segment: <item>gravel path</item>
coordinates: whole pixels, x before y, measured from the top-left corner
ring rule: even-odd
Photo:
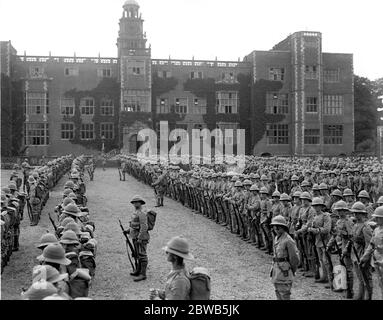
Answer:
[[[269,278],[269,272],[272,258],[249,244],[245,243],[222,226],[184,207],[179,203],[165,198],[165,207],[157,208],[157,221],[148,246],[149,264],[147,281],[135,283],[129,273],[131,269],[126,253],[125,242],[118,223],[119,218],[127,228],[133,208],[129,200],[138,193],[146,199],[148,210],[155,205],[153,189],[128,176],[125,182],[119,181],[117,169],[109,167],[105,172],[98,168],[95,174],[95,180],[87,182],[88,206],[96,224],[95,236],[98,242],[97,263],[96,275],[90,291],[90,297],[94,299],[139,299],[148,299],[149,289],[153,287],[163,288],[166,276],[170,269],[162,248],[172,236],[181,235],[189,239],[191,251],[197,259],[193,262],[187,262],[187,267],[202,266],[209,268],[212,279],[212,299],[275,299],[274,290]],[[65,180],[60,182],[53,191],[43,213],[41,221],[37,227],[30,227],[28,221],[24,220],[22,226],[19,252],[14,253],[2,276],[2,299],[18,299],[21,287],[30,285],[31,279],[31,271],[39,251],[35,246],[41,236],[47,229],[52,230],[47,214],[59,202]],[[342,299],[341,295],[324,288],[322,284],[315,284],[313,280],[298,275],[293,287],[292,298],[299,300]]]

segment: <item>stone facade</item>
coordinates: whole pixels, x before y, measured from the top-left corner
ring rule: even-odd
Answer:
[[[121,149],[125,152],[135,152],[141,143],[135,141],[140,128],[153,128],[159,137],[159,121],[168,121],[170,130],[177,128],[185,129],[191,138],[192,129],[245,129],[247,154],[300,155],[328,155],[351,154],[354,149],[353,81],[353,54],[322,53],[322,35],[318,32],[296,32],[276,45],[269,51],[254,51],[244,57],[242,61],[152,59],[143,26],[143,21],[137,2],[128,0],[124,5],[117,42],[117,57],[70,57],[18,55],[9,42],[1,42],[1,59],[2,73],[9,81],[7,87],[2,86],[2,91],[11,96],[13,82],[21,84],[23,98],[17,102],[1,101],[9,107],[16,104],[25,110],[24,116],[23,143],[29,155],[53,155],[89,153],[100,153],[103,140],[106,152],[115,149]]]

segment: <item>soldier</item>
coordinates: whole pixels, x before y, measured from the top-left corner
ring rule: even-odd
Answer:
[[[157,171],[157,177],[156,175],[155,182],[151,185],[154,187],[156,198],[157,203],[155,207],[159,207],[164,205],[163,203],[165,190],[166,188],[167,176],[167,172],[165,171],[164,170],[163,174],[159,168]]]
[[[358,196],[358,200],[363,203],[366,207],[367,212],[368,216],[368,220],[369,219],[371,218],[374,211],[372,204],[370,202],[370,196],[366,190],[363,190],[359,192]]]
[[[349,188],[345,188],[343,192],[343,198],[346,203],[348,208],[351,209],[353,205],[355,202],[354,195],[351,189]]]
[[[148,227],[146,210],[141,207],[146,203],[140,196],[134,196],[131,202],[135,209],[130,222],[130,226],[126,233],[129,234],[133,241],[133,244],[138,257],[138,267],[136,271],[130,274],[137,277],[133,280],[136,282],[141,281],[146,279],[146,272],[148,263],[147,250],[147,246],[150,239],[150,236],[148,231]]]
[[[378,226],[374,229],[371,240],[360,261],[361,268],[366,268],[369,263],[373,263],[378,276],[378,281],[381,291],[383,297],[383,207],[377,207],[372,215],[375,220]]]
[[[284,194],[281,194],[280,200],[282,204],[281,214],[286,220],[289,226],[290,226],[291,217],[292,209],[291,202],[291,198],[286,193],[282,193]],[[290,229],[289,230],[290,232]]]
[[[315,213],[314,209],[311,206],[312,198],[310,192],[302,192],[300,198],[302,202],[302,205],[299,211],[299,224],[296,228],[296,233],[297,237],[300,237],[299,241],[300,241],[305,256],[307,261],[308,267],[304,275],[306,277],[315,277],[315,259],[313,251],[313,245],[310,241],[310,237],[307,233],[308,226],[312,221],[314,217]]]
[[[331,195],[331,205],[330,210],[333,211],[333,208],[334,204],[343,199],[343,197],[342,193],[339,189],[335,189],[331,192],[330,197]]]
[[[233,220],[237,234],[243,238],[245,238],[244,231],[245,233],[241,212],[243,211],[244,205],[245,197],[243,189],[243,185],[241,181],[236,181],[234,185],[235,190],[233,195],[231,198],[231,203],[233,207],[232,213],[233,219]]]
[[[342,200],[336,203],[333,208],[339,216],[339,218],[336,223],[335,229],[335,233],[331,237],[327,245],[327,251],[331,252],[334,245],[336,249],[334,252],[341,253],[340,262],[345,266],[346,270],[347,286],[346,296],[349,300],[353,298],[353,266],[351,258],[351,254],[347,248],[347,245],[352,236],[352,222],[348,219],[347,215],[349,211],[345,202]]]
[[[262,187],[260,190],[260,199],[261,197],[260,206],[260,214],[261,212],[260,220],[260,224],[261,228],[264,238],[265,242],[265,246],[260,248],[262,249],[260,250],[265,250],[268,254],[272,254],[273,252],[273,240],[271,232],[270,225],[272,213],[272,204],[271,200],[268,199],[268,191],[266,187]]]
[[[156,289],[150,291],[150,300],[153,300],[158,297],[163,300],[189,300],[190,296],[191,286],[189,278],[189,274],[185,267],[184,260],[194,260],[193,255],[189,251],[189,245],[187,240],[181,237],[173,237],[163,249],[167,255],[167,261],[172,264],[172,271],[168,274],[166,282],[165,290]]]
[[[290,196],[292,196],[295,192],[300,191],[298,192],[302,192],[302,191],[299,185],[299,180],[298,176],[294,174],[293,176],[292,174],[291,181],[292,188],[291,186]]]
[[[355,274],[357,275],[358,285],[358,290],[356,296],[353,298],[356,300],[372,300],[372,281],[371,268],[370,264],[365,265],[363,269],[359,264],[360,259],[363,255],[367,246],[370,242],[372,235],[372,230],[366,219],[367,213],[366,208],[361,202],[357,202],[352,206],[351,210],[355,215],[356,221],[352,229],[352,239],[350,239],[347,250],[351,251],[351,256],[353,263]]]
[[[314,281],[322,284],[328,282],[328,274],[333,271],[326,268],[327,264],[325,260],[325,253],[326,247],[331,229],[331,219],[328,213],[323,211],[326,207],[322,199],[317,197],[312,200],[312,206],[315,211],[315,215],[311,225],[307,231],[314,235],[314,250],[316,250],[320,266],[323,271],[321,278]]]
[[[248,211],[250,222],[250,236],[252,244],[256,245],[257,248],[264,246],[261,234],[260,225],[260,202],[261,200],[259,196],[259,189],[257,185],[253,184],[250,188],[251,193],[249,197],[247,202],[246,207]]]
[[[277,215],[282,215],[283,206],[281,202],[280,201],[280,194],[278,191],[274,191],[272,195],[272,207],[271,209],[272,213],[272,217],[279,216]]]
[[[297,247],[295,241],[287,234],[288,228],[285,218],[281,216],[277,216],[272,219],[271,225],[276,235],[274,242],[273,253],[273,263],[271,272],[271,276],[275,289],[276,295],[278,300],[290,300],[291,290],[293,281],[299,262],[299,257]]]

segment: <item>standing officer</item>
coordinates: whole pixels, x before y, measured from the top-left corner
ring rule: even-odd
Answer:
[[[140,196],[135,196],[131,201],[135,209],[135,211],[132,216],[129,229],[126,231],[132,239],[135,250],[138,256],[138,267],[136,271],[130,274],[138,277],[133,280],[136,282],[141,281],[146,279],[146,271],[148,263],[147,250],[147,245],[150,238],[148,230],[148,227],[146,210],[141,207],[146,203]]]
[[[274,285],[276,294],[278,300],[290,300],[291,291],[293,280],[299,261],[299,256],[297,247],[295,242],[288,234],[288,227],[286,220],[283,216],[277,216],[272,219],[271,225],[276,235],[274,242],[274,252],[271,274],[272,281]]]
[[[160,168],[159,170],[158,168],[157,173],[158,174],[155,181],[152,185],[154,187],[157,203],[155,207],[158,207],[163,206],[164,195],[166,186],[166,171],[162,173]]]

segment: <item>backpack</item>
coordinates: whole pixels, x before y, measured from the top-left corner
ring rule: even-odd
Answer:
[[[155,211],[151,210],[147,212],[148,231],[149,231],[153,230],[154,226],[155,226],[156,218],[157,213]]]
[[[211,286],[210,282],[211,282],[209,274],[206,268],[200,267],[195,267],[192,271],[189,276],[190,284],[191,284],[190,295],[190,300],[210,300]]]

